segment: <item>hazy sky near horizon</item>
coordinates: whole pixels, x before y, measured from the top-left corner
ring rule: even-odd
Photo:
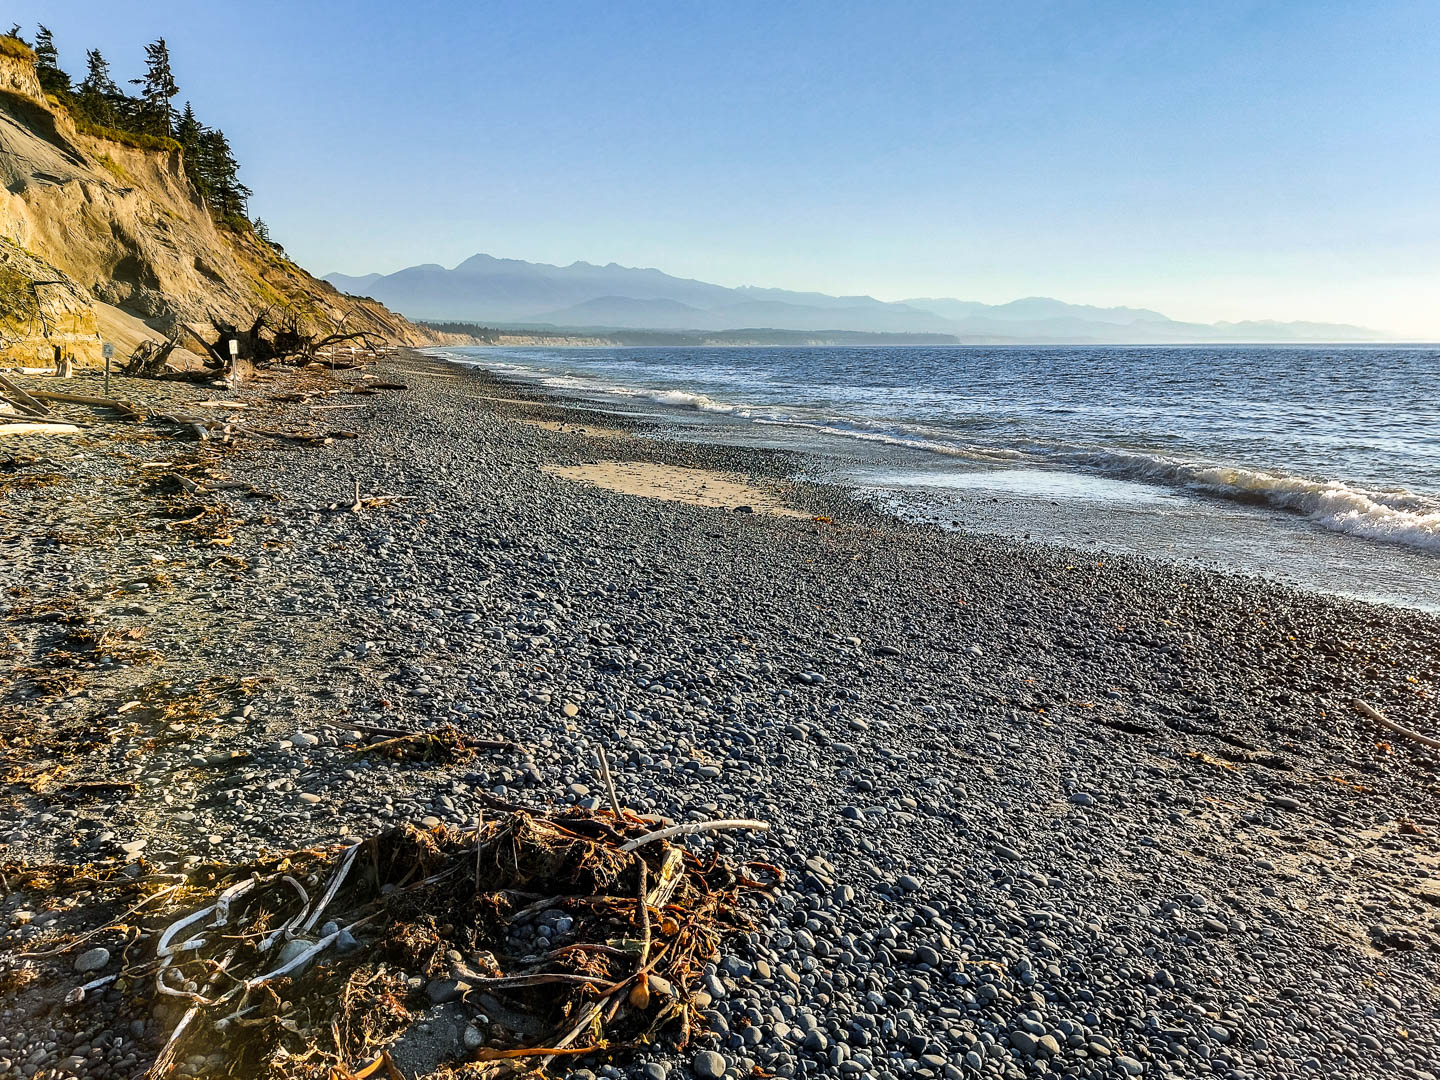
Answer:
[[[9,4],[28,36],[38,20],[51,26],[70,74],[83,75],[85,47],[101,47],[119,80],[139,74],[146,40],[168,38],[183,99],[230,136],[259,214],[294,257],[313,272],[388,272],[423,261],[454,265],[475,252],[555,263],[616,261],[732,285],[751,284],[883,297],[948,296],[997,302],[1027,295],[1156,308],[1174,317],[1204,320],[1270,318],[1354,322],[1429,340],[1440,339],[1440,2],[1430,1],[1156,3],[1152,0],[865,3],[656,2],[588,3],[332,0],[222,2],[53,0]]]

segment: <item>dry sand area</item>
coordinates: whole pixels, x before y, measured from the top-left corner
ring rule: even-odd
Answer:
[[[543,470],[553,475],[590,484],[625,494],[725,509],[748,506],[755,512],[780,516],[805,517],[809,515],[789,507],[766,487],[745,478],[707,469],[628,461],[601,461],[593,463],[574,465],[544,465]]]

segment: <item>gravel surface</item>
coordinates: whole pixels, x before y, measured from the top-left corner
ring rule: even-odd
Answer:
[[[195,402],[211,394],[264,406],[265,428],[355,433],[323,447],[248,440],[234,451],[113,424],[74,437],[11,439],[0,448],[0,672],[1,862],[127,860],[158,870],[371,833],[404,820],[473,821],[478,789],[522,801],[600,803],[595,746],[608,748],[626,804],[675,819],[755,816],[774,823],[770,834],[715,834],[688,842],[785,866],[787,889],[706,978],[708,1031],[680,1056],[654,1048],[594,1069],[603,1077],[999,1077],[1004,1076],[1433,1077],[1440,1054],[1440,823],[1435,752],[1380,729],[1350,707],[1358,695],[1403,725],[1435,733],[1440,619],[1307,594],[1255,580],[900,523],[832,488],[798,479],[806,463],[784,454],[538,427],[512,418],[628,426],[426,358],[400,355],[372,372],[408,389],[275,403],[298,388],[288,375],[231,392],[120,379],[117,391],[143,402]],[[63,992],[116,966],[114,934],[34,962],[38,978],[0,981],[0,1076],[131,1076],[145,1067],[177,1015],[125,1016],[113,988],[66,1008]],[[709,467],[751,477],[808,514],[801,519],[738,513],[614,494],[540,470],[604,459]],[[445,721],[527,746],[454,767],[361,759],[348,723],[419,729]],[[0,900],[0,950],[38,949],[58,929],[83,925],[85,896],[47,904],[19,891]],[[445,1003],[432,1026],[459,1053],[476,1039],[463,1006]],[[355,482],[363,493],[407,496],[354,512]],[[338,372],[334,386],[362,386],[358,372]]]

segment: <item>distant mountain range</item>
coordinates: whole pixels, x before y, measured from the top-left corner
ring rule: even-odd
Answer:
[[[997,305],[955,299],[923,298],[887,303],[868,296],[838,296],[748,286],[733,288],[670,276],[658,270],[576,262],[564,267],[476,254],[451,270],[435,264],[418,265],[387,275],[328,275],[325,279],[346,293],[371,297],[413,319],[595,333],[609,330],[732,331],[757,328],[818,334],[848,332],[888,335],[923,334],[964,343],[1109,343],[1157,344],[1195,342],[1344,342],[1384,340],[1387,336],[1371,329],[1343,324],[1260,321],[1208,324],[1179,322],[1149,309],[1099,308],[1035,296]]]

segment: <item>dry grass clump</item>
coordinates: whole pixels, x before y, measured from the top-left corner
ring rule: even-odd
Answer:
[[[34,51],[24,42],[12,35],[2,35],[0,39],[0,54],[11,58],[34,62],[36,58]]]

